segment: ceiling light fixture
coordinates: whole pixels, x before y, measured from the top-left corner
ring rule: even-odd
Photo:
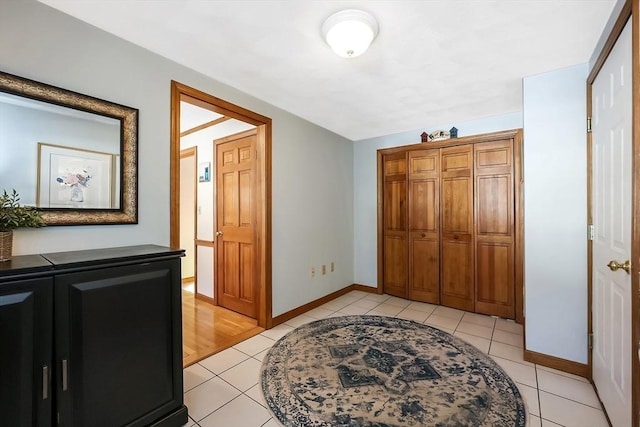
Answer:
[[[322,27],[322,33],[327,43],[337,55],[347,58],[351,58],[359,56],[367,50],[370,44],[378,34],[378,24],[375,18],[370,14],[360,10],[351,9],[338,12],[326,19]]]

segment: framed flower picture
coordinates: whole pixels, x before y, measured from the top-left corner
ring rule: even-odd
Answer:
[[[119,202],[116,198],[116,155],[114,154],[43,143],[38,143],[37,207],[44,208],[103,209],[112,209],[117,208]]]

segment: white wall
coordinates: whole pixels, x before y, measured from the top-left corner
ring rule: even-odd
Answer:
[[[524,116],[525,290],[526,346],[529,350],[587,364],[587,254],[586,227],[587,223],[586,90],[587,63],[524,78]]]
[[[458,137],[503,130],[522,128],[522,114],[518,112],[466,122],[435,126],[429,126],[424,129],[357,141],[354,144],[354,165],[353,169],[355,196],[354,215],[355,219],[354,246],[354,275],[356,283],[377,287],[377,149],[420,143],[420,135],[424,130],[428,133],[438,130],[448,130],[454,126],[458,129]]]
[[[196,175],[197,171],[196,160],[196,156],[188,156],[180,159],[180,199],[179,203],[180,215],[180,247],[185,250],[185,255],[182,259],[182,279],[193,278],[195,274],[195,246],[196,230],[195,207],[196,199],[195,194],[197,182]]]
[[[248,95],[122,40],[32,0],[0,1],[0,66],[3,71],[140,109],[139,136],[139,225],[53,227],[19,230],[15,234],[14,248],[16,255],[21,254],[150,243],[169,245],[169,216],[170,80],[175,80],[271,118],[273,122],[272,200],[273,262],[273,314],[277,315],[353,283],[353,149],[350,141]],[[335,273],[310,279],[309,268],[332,260],[336,262]]]

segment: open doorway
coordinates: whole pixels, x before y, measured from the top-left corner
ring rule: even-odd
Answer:
[[[271,119],[176,82],[171,83],[171,246],[187,249],[183,278],[186,284],[193,282],[193,293],[183,289],[183,325],[184,361],[187,365],[235,344],[271,326],[270,170],[271,148]],[[229,303],[230,296],[243,303],[244,311]]]

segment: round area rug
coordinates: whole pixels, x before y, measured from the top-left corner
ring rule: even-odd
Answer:
[[[438,329],[411,321],[396,318],[363,315],[328,318],[304,325],[288,333],[271,348],[263,361],[261,382],[266,402],[277,419],[286,426],[443,426],[510,426],[524,427],[526,423],[526,408],[516,385],[494,361],[471,345]]]

